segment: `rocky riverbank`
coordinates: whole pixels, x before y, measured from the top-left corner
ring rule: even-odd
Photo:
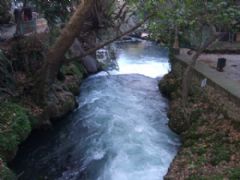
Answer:
[[[182,147],[172,163],[166,176],[165,179],[174,180],[176,179],[183,180],[189,179],[194,180],[204,179],[208,180],[217,179],[223,179],[238,180],[240,177],[240,154],[239,150],[240,146],[240,123],[228,116],[228,111],[223,108],[221,101],[227,98],[217,93],[210,85],[202,89],[197,78],[193,78],[193,83],[190,92],[187,108],[184,113],[181,103],[181,88],[182,76],[179,72],[180,65],[177,63],[173,63],[172,72],[165,76],[159,85],[162,92],[164,94],[170,99],[169,119],[169,126],[176,132],[181,135],[182,141]],[[187,116],[183,114],[187,112]],[[193,76],[197,76],[195,73]]]
[[[6,163],[12,160],[16,154],[18,147],[29,135],[33,129],[38,128],[47,128],[51,126],[51,122],[60,118],[72,111],[76,106],[75,96],[79,93],[80,84],[83,78],[86,74],[83,66],[77,63],[73,63],[63,67],[62,73],[63,77],[61,81],[56,82],[53,86],[53,90],[49,95],[48,99],[48,103],[45,107],[41,107],[34,104],[30,96],[28,97],[13,99],[9,99],[0,105],[0,170],[0,179],[6,180],[15,178],[15,175],[7,168]]]
[[[47,102],[43,105],[35,104],[34,94],[29,88],[32,86],[28,84],[33,76],[33,72],[34,72],[43,65],[41,54],[43,50],[41,41],[48,39],[48,35],[42,34],[35,37],[25,37],[19,41],[12,40],[0,45],[1,49],[3,49],[7,58],[4,56],[0,56],[0,60],[4,57],[6,61],[9,61],[16,70],[15,72],[8,71],[10,72],[14,78],[14,82],[9,81],[13,84],[13,88],[14,93],[10,93],[0,94],[0,175],[0,179],[7,180],[15,179],[16,177],[7,166],[7,163],[11,161],[15,156],[19,146],[31,133],[35,129],[48,129],[52,127],[52,122],[62,118],[73,110],[74,110],[77,105],[75,97],[80,93],[80,84],[84,78],[91,74],[95,74],[105,67],[105,62],[101,65],[93,55],[84,57],[80,60],[69,63],[67,63],[60,68],[57,79],[51,87],[51,91],[48,92]],[[70,49],[70,55],[78,56],[83,53],[83,49],[77,38]],[[105,48],[109,51],[111,60],[115,60],[115,50],[113,46],[110,45]],[[0,81],[6,82],[6,77],[0,77]],[[27,55],[23,54],[25,49],[28,49]],[[9,89],[10,85],[6,83],[6,87]],[[33,46],[32,42],[36,43]]]

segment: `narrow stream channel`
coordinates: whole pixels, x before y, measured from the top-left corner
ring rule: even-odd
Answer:
[[[13,163],[13,168],[17,174],[21,174],[20,179],[25,180],[53,179],[62,180],[161,180],[166,173],[168,168],[176,153],[180,144],[178,136],[171,131],[167,125],[168,120],[167,116],[168,104],[167,100],[161,95],[158,89],[158,79],[168,72],[169,68],[167,55],[167,50],[159,47],[153,43],[148,41],[144,41],[136,43],[120,43],[117,45],[118,51],[118,57],[119,71],[112,71],[110,76],[103,72],[88,78],[82,83],[80,96],[77,98],[79,102],[79,107],[67,117],[56,124],[53,129],[48,132],[36,133],[30,137],[27,141],[20,149],[18,154]]]

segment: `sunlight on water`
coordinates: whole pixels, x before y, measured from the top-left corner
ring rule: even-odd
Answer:
[[[119,45],[117,53],[117,58],[118,70],[114,70],[107,72],[112,75],[129,74],[139,74],[144,75],[148,77],[154,78],[161,77],[166,74],[170,71],[170,65],[168,61],[168,54],[166,49],[158,47],[154,43],[147,41],[142,40],[144,41],[141,42],[135,43],[129,45],[128,43],[124,44],[124,43]],[[101,72],[96,75],[97,76],[102,76],[109,75],[105,72]]]
[[[124,55],[120,55],[119,60],[118,58],[119,71],[120,72],[116,74],[141,74],[150,77],[154,78],[162,76],[168,73],[170,69],[170,66],[166,59],[161,58],[151,59],[148,61],[147,61],[144,59],[138,59],[138,61],[130,60]]]

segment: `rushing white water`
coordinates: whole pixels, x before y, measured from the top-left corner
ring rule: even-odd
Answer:
[[[148,41],[143,41],[140,43],[136,43],[125,45],[127,44],[122,44],[119,46],[123,46],[123,49],[119,49],[118,56],[118,68],[120,69],[111,71],[110,72],[111,75],[128,74],[139,74],[147,76],[152,78],[161,77],[166,74],[170,71],[170,66],[168,62],[168,58],[165,50],[162,49],[161,51],[155,46],[153,46],[153,43]],[[98,76],[107,75],[107,73],[105,72],[101,72],[96,75]],[[126,48],[127,45],[127,50]]]
[[[161,96],[158,89],[156,77],[163,76],[169,69],[166,51],[148,42],[133,44],[126,44],[118,45],[119,50],[118,55],[119,71],[110,71],[115,76],[109,76],[102,73],[85,80],[81,86],[81,93],[78,99],[80,105],[61,125],[46,137],[47,140],[33,147],[28,147],[28,151],[19,155],[16,171],[19,172],[25,171],[22,177],[24,179],[38,179],[39,177],[48,179],[71,180],[161,180],[166,173],[169,166],[177,151],[179,144],[178,136],[171,132],[167,125],[168,120],[167,115],[167,100]]]

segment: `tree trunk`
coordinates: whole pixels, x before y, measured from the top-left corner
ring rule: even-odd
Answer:
[[[176,55],[180,53],[179,44],[179,31],[177,26],[175,26],[174,39],[173,47],[174,53],[175,55],[176,53]]]
[[[183,107],[186,108],[188,95],[189,93],[189,89],[191,85],[191,80],[192,74],[191,76],[192,70],[195,66],[197,62],[197,60],[204,50],[207,48],[214,42],[222,36],[223,36],[223,32],[222,34],[217,34],[212,36],[207,42],[202,44],[198,49],[196,53],[192,58],[191,62],[188,65],[188,66],[185,71],[183,75],[182,86],[182,99]]]
[[[88,51],[82,53],[80,56],[74,57],[65,61],[67,64],[67,62],[71,62],[71,61],[83,58],[92,53],[98,50],[99,49],[100,49],[109,44],[110,44],[124,36],[125,36],[131,33],[136,30],[144,24],[149,18],[153,16],[154,15],[150,15],[146,17],[140,22],[130,29],[125,32],[122,33],[114,37],[114,38],[107,41],[102,44],[99,45],[93,48],[88,50]]]
[[[191,85],[191,80],[192,68],[194,68],[196,64],[198,58],[201,54],[203,52],[199,49],[196,53],[192,58],[192,62],[189,64],[184,72],[183,76],[182,85],[182,98],[183,106],[185,109],[187,102],[188,95],[189,93],[189,89]]]
[[[45,98],[48,92],[50,87],[55,80],[57,76],[60,67],[63,61],[64,56],[66,52],[70,47],[73,43],[75,38],[78,36],[85,19],[93,4],[94,0],[82,0],[80,4],[71,18],[69,22],[66,26],[62,31],[60,36],[58,38],[55,43],[49,50],[45,58],[45,63],[44,67],[40,72],[40,76],[37,83],[36,88],[37,101],[43,101],[45,102],[44,98]]]
[[[179,34],[178,28],[176,25],[175,30],[175,34],[173,48],[175,49],[179,49],[179,39],[178,32]]]

